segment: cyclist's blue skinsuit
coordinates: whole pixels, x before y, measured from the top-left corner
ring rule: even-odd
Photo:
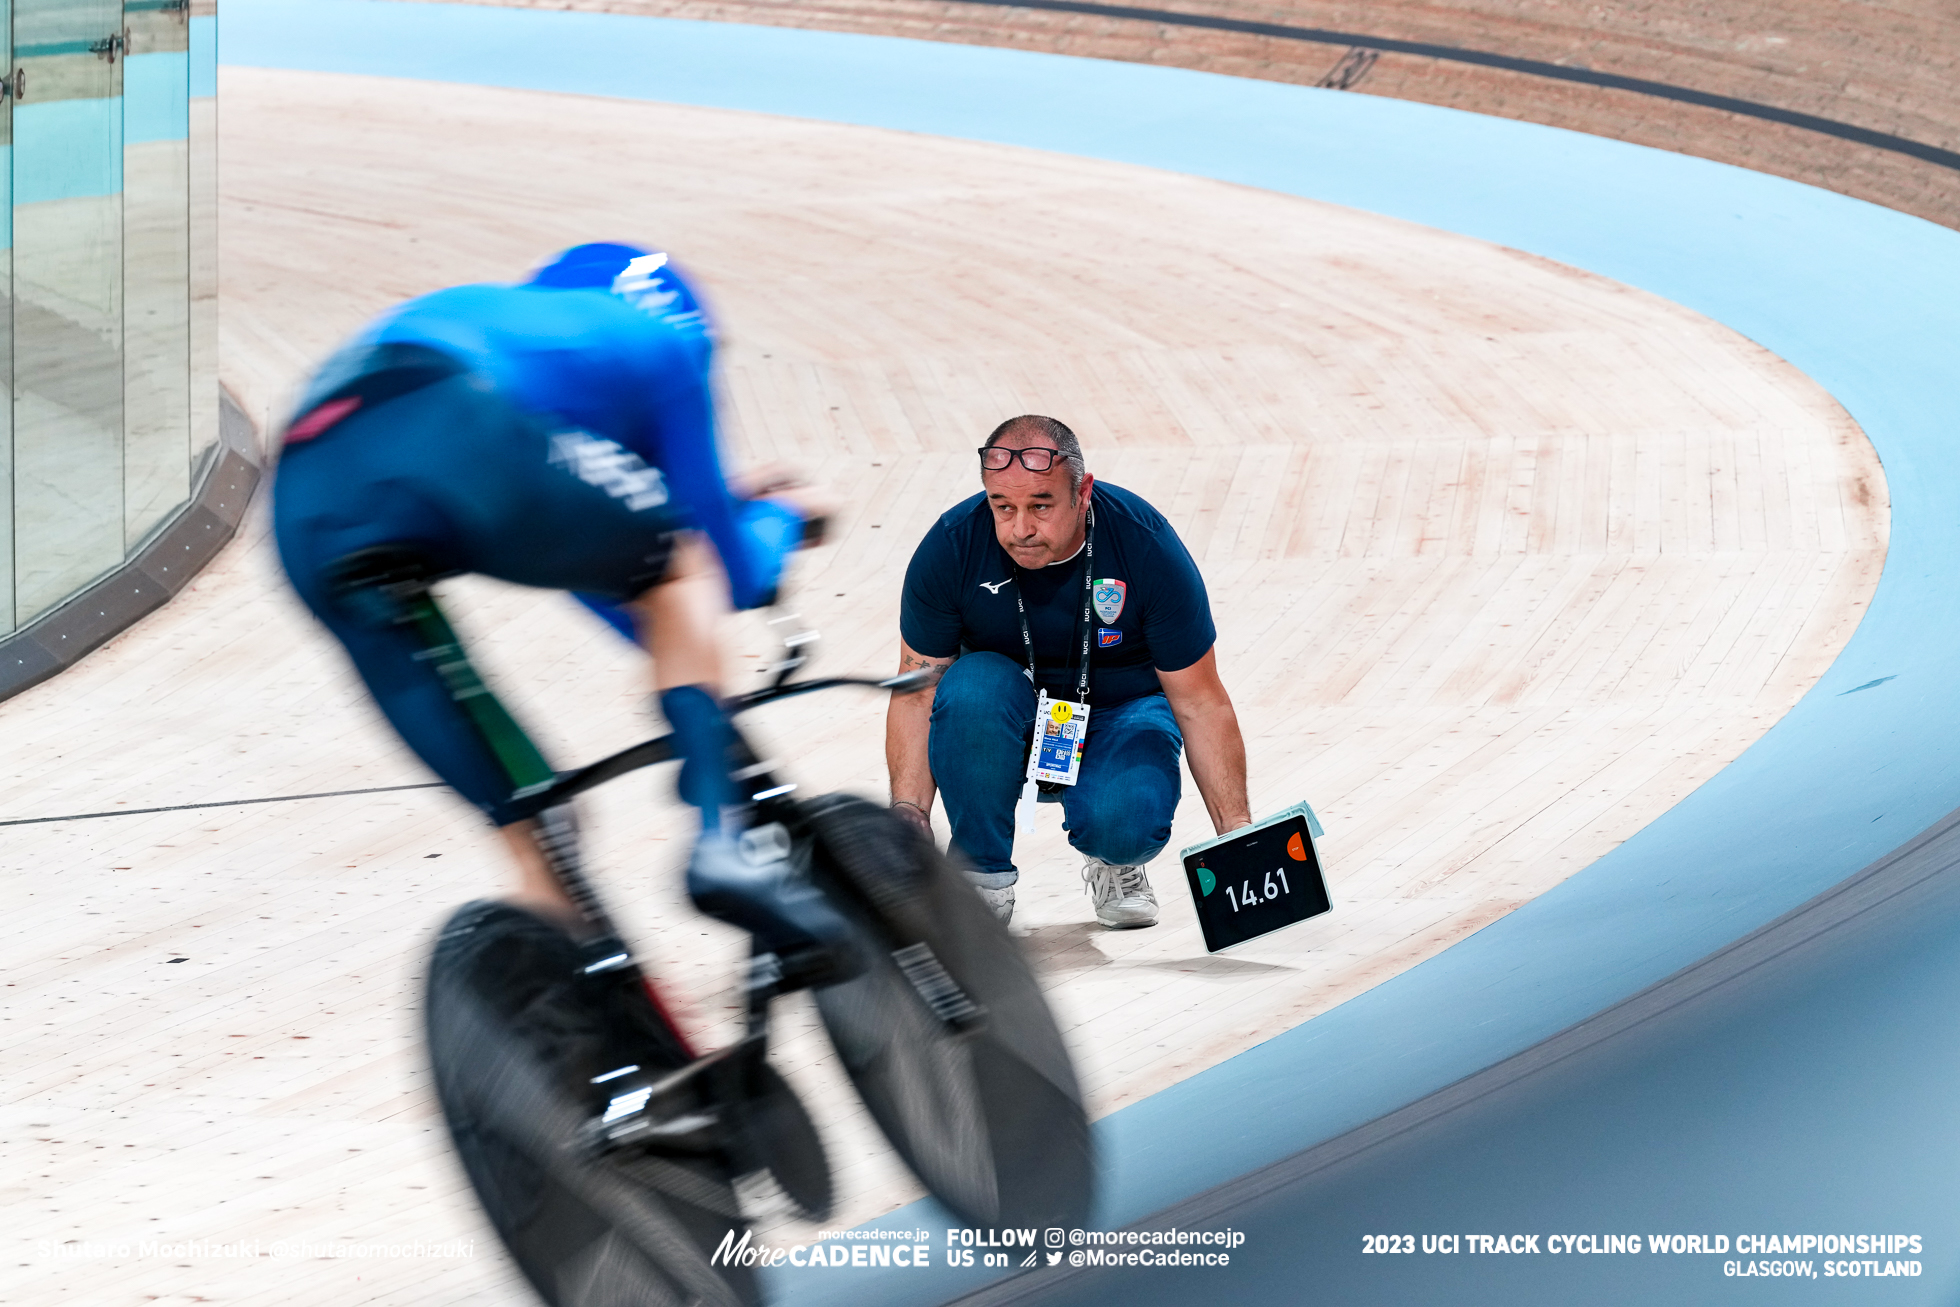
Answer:
[[[469,571],[576,592],[627,633],[632,626],[618,606],[664,578],[677,530],[701,529],[719,552],[737,608],[771,601],[784,557],[800,540],[801,518],[771,501],[737,502],[723,481],[715,439],[706,336],[697,311],[691,329],[605,289],[601,285],[467,285],[411,300],[373,323],[321,367],[289,425],[275,484],[274,525],[282,562],[304,601],[343,643],[389,721],[427,764],[501,826],[516,819],[510,774],[440,678],[413,630],[365,608],[336,579],[345,560],[378,547],[407,548],[441,575]],[[682,787],[713,831],[728,788],[721,758],[727,724],[704,686],[665,691],[661,702],[689,766]],[[703,866],[698,851],[689,884],[703,908],[756,930],[783,923],[748,912],[767,887],[733,885],[757,868]],[[743,902],[714,906],[715,890],[734,887]]]
[[[775,505],[750,506],[748,530],[742,530],[741,509],[724,483],[716,445],[712,400],[699,348],[658,319],[600,289],[475,285],[440,291],[403,304],[365,329],[322,367],[296,410],[304,418],[374,360],[376,345],[421,346],[438,351],[478,374],[514,406],[545,419],[557,432],[578,432],[615,443],[659,473],[648,489],[661,497],[671,523],[704,530],[720,554],[736,608],[748,608],[769,602],[796,517]],[[469,432],[453,432],[448,439],[423,437],[430,477],[467,483],[477,471]],[[596,470],[619,481],[623,471],[616,466]],[[508,523],[513,535],[523,535],[522,523]],[[526,549],[551,543],[520,539]],[[618,498],[633,502],[630,485]]]

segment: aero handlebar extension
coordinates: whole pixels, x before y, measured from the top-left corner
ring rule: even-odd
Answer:
[[[547,787],[522,796],[525,807],[534,813],[560,804],[571,798],[626,773],[675,758],[671,733],[642,742],[586,766],[561,775]],[[724,707],[731,717],[755,707],[819,690],[844,686],[860,686],[906,695],[927,688],[932,678],[928,672],[916,671],[881,680],[852,677],[835,677],[802,682],[782,681],[758,691],[728,699]]]

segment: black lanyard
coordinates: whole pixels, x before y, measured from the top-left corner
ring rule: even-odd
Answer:
[[[1086,705],[1089,695],[1089,685],[1092,626],[1090,619],[1093,611],[1093,545],[1094,515],[1092,506],[1087,509],[1084,546],[1082,552],[1084,570],[1083,605],[1079,621],[1082,632],[1077,701]],[[1028,663],[1028,672],[1031,682],[1039,689],[1033,646],[1018,578],[1019,568],[1015,565],[1015,585],[1017,609]]]

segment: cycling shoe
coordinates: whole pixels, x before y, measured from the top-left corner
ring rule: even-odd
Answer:
[[[692,901],[702,912],[752,933],[757,953],[775,953],[782,964],[785,988],[828,985],[852,978],[865,968],[856,930],[809,880],[782,825],[770,823],[731,836],[725,831],[702,832],[687,872],[687,888]]]

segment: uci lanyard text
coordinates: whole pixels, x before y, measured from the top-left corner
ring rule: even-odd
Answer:
[[[1073,786],[1079,777],[1090,709],[1088,705],[1094,582],[1093,545],[1094,520],[1092,508],[1087,513],[1084,548],[1084,601],[1080,620],[1082,637],[1076,702],[1053,700],[1039,684],[1031,635],[1017,574],[1015,585],[1017,606],[1031,681],[1035,681],[1037,691],[1035,720],[1019,814],[1019,825],[1031,830],[1039,782]]]
[[[1077,695],[1077,703],[1086,705],[1089,695],[1094,576],[1093,553],[1094,514],[1091,506],[1087,511],[1083,552],[1084,564],[1083,602],[1079,622],[1082,634]],[[1017,570],[1014,584],[1018,616],[1028,663],[1028,675],[1039,691],[1039,685],[1030,628],[1026,616]]]

